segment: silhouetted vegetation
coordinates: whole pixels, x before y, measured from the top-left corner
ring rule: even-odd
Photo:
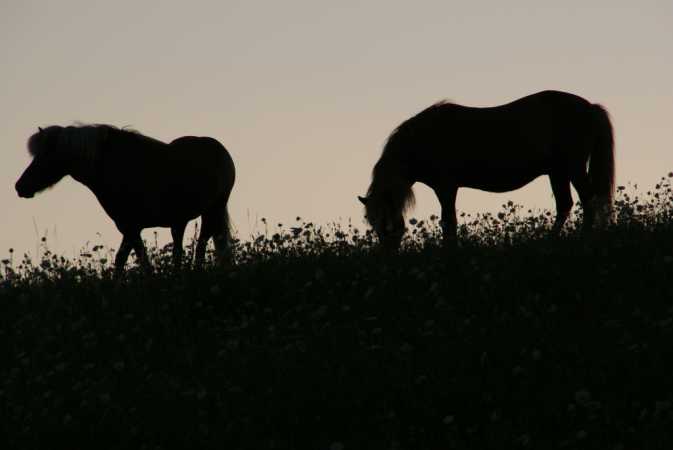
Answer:
[[[150,276],[131,268],[120,282],[113,279],[109,250],[96,245],[74,262],[48,252],[46,241],[38,261],[11,254],[3,261],[0,289],[0,434],[5,436],[4,448],[147,448],[344,449],[669,448],[673,440],[673,199],[670,178],[665,178],[650,192],[617,188],[615,225],[585,236],[574,227],[582,221],[579,207],[560,238],[547,237],[555,216],[506,203],[500,213],[459,217],[459,248],[444,252],[436,218],[408,221],[409,232],[399,255],[380,254],[370,233],[352,226],[318,226],[299,219],[289,226],[263,222],[268,231],[253,240],[234,244],[236,264],[229,268],[172,271],[169,247],[151,249],[156,274]]]

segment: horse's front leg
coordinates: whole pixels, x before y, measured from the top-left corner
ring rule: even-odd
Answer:
[[[452,248],[456,246],[457,242],[457,222],[455,205],[457,193],[457,187],[452,186],[447,188],[437,189],[435,191],[440,202],[441,208],[441,222],[443,246],[446,248]]]

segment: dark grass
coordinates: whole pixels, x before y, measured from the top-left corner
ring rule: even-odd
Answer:
[[[411,234],[401,255],[389,256],[373,251],[371,234],[303,223],[287,230],[274,226],[264,237],[236,245],[237,264],[232,268],[172,271],[166,249],[153,249],[157,272],[150,276],[131,268],[123,282],[113,281],[104,251],[97,247],[74,262],[44,252],[39,263],[6,261],[0,295],[0,425],[3,448],[50,449],[100,448],[327,449],[476,449],[533,448],[669,449],[673,443],[673,195],[666,179],[654,191],[640,196],[619,191],[616,225],[583,237],[571,223],[565,236],[554,240],[544,236],[553,217],[504,204],[502,214],[464,217],[459,249],[447,252],[439,249],[436,219],[410,224]]]

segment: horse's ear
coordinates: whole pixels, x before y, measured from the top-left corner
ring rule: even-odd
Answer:
[[[43,128],[39,127],[38,128],[38,132],[40,133],[44,131]]]
[[[358,200],[364,205],[367,205],[368,199],[367,197],[358,196]]]

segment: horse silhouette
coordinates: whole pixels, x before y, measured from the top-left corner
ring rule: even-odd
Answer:
[[[559,233],[572,208],[571,183],[577,191],[584,209],[584,230],[590,229],[596,217],[606,219],[611,216],[614,187],[614,146],[612,126],[607,111],[602,107],[573,94],[555,91],[545,91],[530,95],[504,105],[492,107],[469,107],[444,101],[434,104],[401,124],[392,132],[373,171],[372,180],[365,197],[357,197],[365,206],[366,217],[385,248],[398,249],[404,232],[404,214],[414,203],[412,187],[415,182],[421,182],[433,189],[441,204],[441,220],[444,244],[454,245],[457,227],[455,205],[457,191],[461,186],[493,192],[506,192],[520,188],[541,175],[549,175],[557,213],[551,233]]]
[[[28,150],[33,159],[15,185],[19,197],[29,198],[53,185],[68,175],[89,188],[95,195],[105,211],[115,223],[123,238],[115,258],[116,275],[120,275],[132,248],[144,268],[150,267],[145,247],[140,234],[142,229],[150,227],[170,227],[173,241],[173,263],[179,266],[183,255],[182,241],[187,222],[201,215],[202,223],[195,253],[196,265],[203,265],[208,240],[212,237],[215,243],[218,260],[223,261],[226,257],[231,238],[227,204],[235,179],[234,161],[223,145],[213,138],[187,136],[178,138],[167,144],[134,131],[101,124],[63,127],[50,126],[35,133],[28,139]]]

